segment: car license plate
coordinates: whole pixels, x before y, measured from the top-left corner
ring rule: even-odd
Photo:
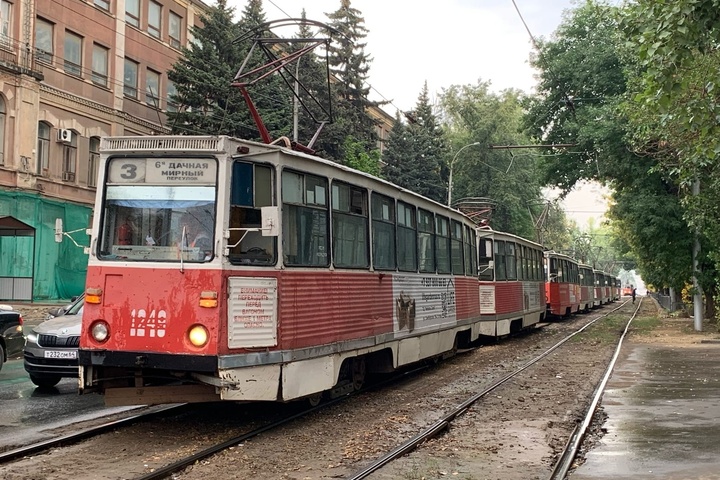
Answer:
[[[44,352],[44,358],[67,359],[77,359],[77,350],[61,351],[50,350]]]

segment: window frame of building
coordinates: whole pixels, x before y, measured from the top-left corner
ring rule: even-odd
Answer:
[[[48,176],[49,174],[49,157],[50,145],[51,125],[46,122],[42,121],[38,123],[37,159],[37,175]]]
[[[125,20],[126,24],[131,25],[137,28],[140,28],[140,10],[141,0],[125,0]]]
[[[159,39],[162,38],[162,5],[154,0],[150,0],[148,3],[148,33],[152,36]]]
[[[77,153],[78,135],[73,130],[71,141],[63,144],[63,152],[62,157],[63,161],[62,170],[62,181],[76,182],[77,162]]]
[[[123,92],[125,96],[130,97],[136,99],[138,98],[138,81],[139,63],[126,57],[125,56],[124,63],[123,88]],[[130,67],[134,68],[134,79],[129,77],[129,73],[132,74],[132,72],[127,69]],[[130,87],[130,83],[134,83],[134,85]]]
[[[161,77],[161,73],[149,68],[146,71],[146,77],[145,82],[146,86],[145,99],[146,103],[152,107],[160,109],[160,96],[159,96]],[[154,86],[154,92],[150,91]],[[152,86],[151,83],[156,83]]]
[[[178,112],[178,106],[176,102],[172,97],[177,97],[177,89],[174,83],[168,79],[166,82],[166,112]]]
[[[89,138],[88,174],[87,181],[88,187],[97,187],[97,180],[100,157],[100,137],[94,136]]]
[[[7,0],[2,0],[0,3],[0,46],[7,48],[12,48],[14,43],[12,35],[12,23],[13,25],[12,11],[13,3]]]
[[[109,54],[109,49],[97,43],[93,43],[92,59],[91,70],[92,70],[91,79],[94,84],[107,88],[108,84]]]
[[[110,10],[110,0],[93,0],[94,5],[99,8],[105,11],[109,12]]]
[[[181,48],[182,42],[182,17],[174,12],[170,11],[169,14],[168,30],[168,34],[170,46],[177,49]]]
[[[40,62],[52,65],[54,56],[54,24],[42,18],[38,17],[36,19],[35,42],[35,53],[36,59]],[[49,27],[49,32],[45,29]],[[44,33],[45,38],[42,37]]]
[[[65,30],[64,47],[64,69],[65,73],[82,78],[83,37],[69,30]],[[76,47],[77,52],[73,52],[73,47]],[[69,58],[69,55],[74,53],[73,58]],[[71,43],[75,40],[75,44]]]

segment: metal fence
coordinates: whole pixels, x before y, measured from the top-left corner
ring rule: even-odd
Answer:
[[[657,293],[652,293],[650,296],[654,298],[660,305],[661,307],[670,312],[673,312],[681,310],[686,312],[688,311],[686,305],[680,300],[676,299],[673,303],[670,296]]]

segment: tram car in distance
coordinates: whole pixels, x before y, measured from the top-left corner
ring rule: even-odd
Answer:
[[[108,405],[222,401],[290,401],[351,392],[361,387],[368,372],[384,372],[449,353],[483,336],[501,336],[541,321],[545,306],[540,246],[517,237],[481,230],[464,214],[383,180],[336,163],[285,148],[219,136],[103,137],[79,353],[80,393],[100,392]],[[493,280],[478,281],[478,234],[484,243],[484,274]]]
[[[594,307],[595,299],[595,280],[593,269],[591,266],[583,264],[578,264],[579,271],[580,293],[580,304],[579,309],[583,312],[587,312]]]
[[[633,285],[628,284],[623,287],[622,288],[622,296],[631,296],[632,294]]]
[[[480,311],[480,334],[491,337],[500,337],[519,332],[523,329],[543,321],[546,315],[545,283],[543,269],[543,246],[515,235],[489,230],[478,230],[478,268]]]
[[[611,286],[609,282],[611,277],[603,271],[597,269],[593,271],[595,279],[596,286],[595,290],[596,294],[596,306],[600,306],[605,305],[611,302],[612,295]]]
[[[547,314],[556,317],[565,317],[578,312],[580,308],[581,297],[580,274],[578,261],[573,258],[563,254],[552,251],[545,251],[544,255],[547,308]]]

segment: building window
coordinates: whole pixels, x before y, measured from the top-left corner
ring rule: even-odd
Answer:
[[[110,11],[110,1],[108,0],[94,0],[94,5],[104,10],[109,11]]]
[[[166,100],[167,105],[166,110],[169,112],[177,112],[177,102],[176,98],[177,94],[177,90],[174,84],[169,80],[167,80],[167,102]]]
[[[175,48],[181,48],[181,42],[182,18],[178,15],[170,11],[169,18],[169,30],[168,34],[170,39],[170,45]]]
[[[54,25],[42,19],[38,18],[36,21],[36,27],[35,42],[36,56],[37,60],[48,64],[52,64],[53,58],[53,31]]]
[[[63,146],[63,163],[62,180],[64,181],[75,182],[77,155],[77,136],[74,131],[70,142],[65,143]]]
[[[161,38],[161,28],[162,10],[162,6],[154,1],[150,1],[148,5],[148,33],[153,36],[157,38]]]
[[[49,173],[49,160],[50,138],[50,133],[51,129],[50,125],[44,122],[39,122],[38,127],[37,161],[37,173],[46,177]]]
[[[92,82],[97,85],[107,87],[108,79],[108,49],[100,45],[95,44],[93,45],[92,68]]]
[[[89,140],[89,149],[88,172],[87,185],[90,187],[97,187],[97,179],[100,155],[99,151],[100,147],[100,137],[91,137]]]
[[[160,76],[161,74],[152,70],[148,69],[146,73],[146,103],[159,109],[159,92]]]
[[[66,30],[65,36],[64,49],[64,69],[66,73],[77,76],[81,76],[82,66],[82,37]]]
[[[6,117],[6,106],[4,98],[0,95],[0,165],[5,165],[4,158],[5,135]]]
[[[138,63],[135,62],[129,59],[125,58],[124,75],[124,94],[129,97],[136,98],[138,97]]]
[[[0,3],[0,45],[7,47],[12,47],[13,44],[12,39],[12,3],[6,0],[2,0]]]
[[[140,24],[140,0],[126,0],[125,4],[126,12],[125,19],[126,23],[139,28]]]

